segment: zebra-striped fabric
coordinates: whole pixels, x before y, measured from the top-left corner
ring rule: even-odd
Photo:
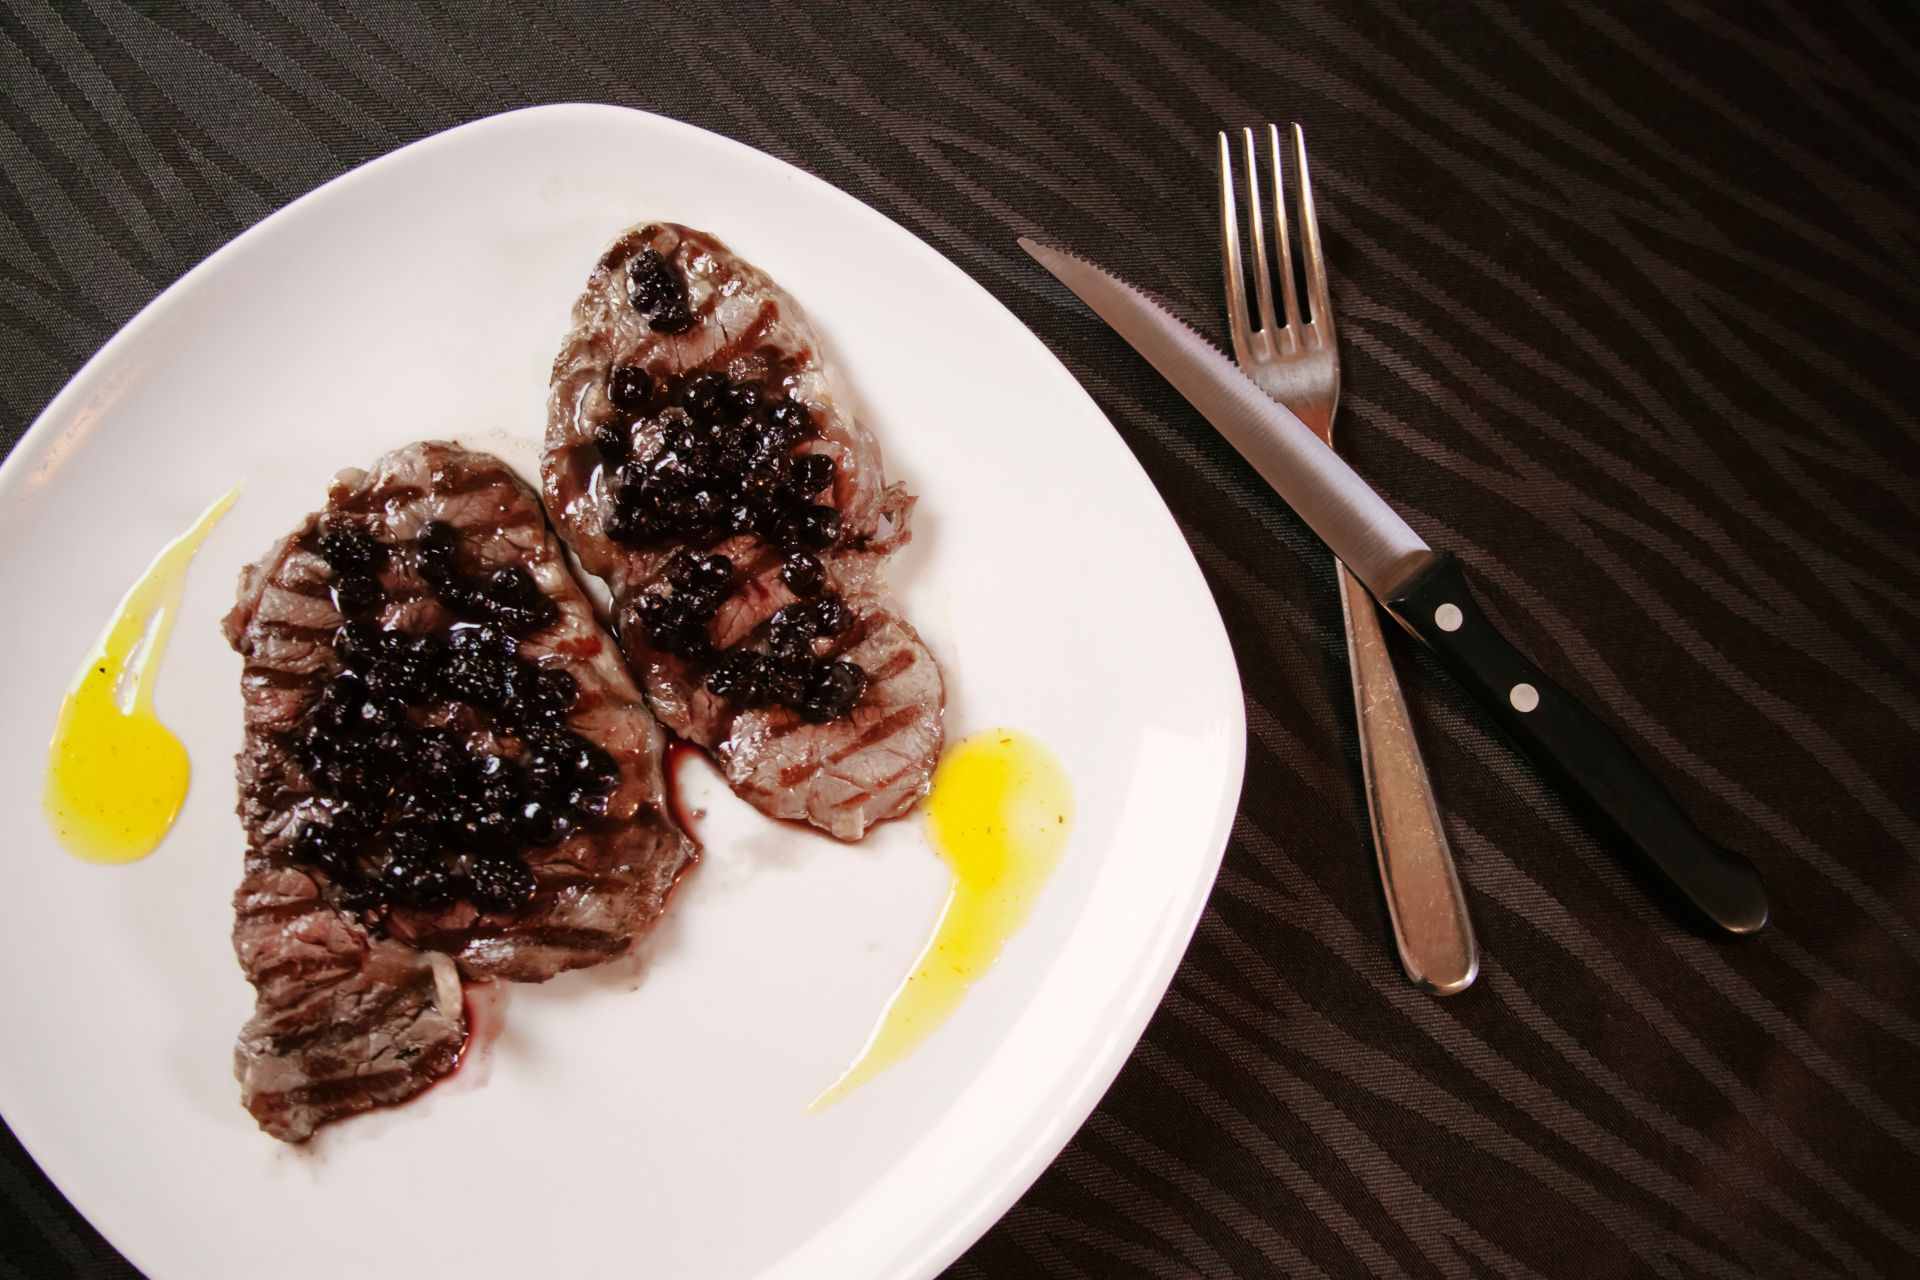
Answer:
[[[1920,58],[1920,11],[1911,0],[1221,3],[1149,0],[1017,8],[925,0],[571,5],[552,0],[432,0],[420,6],[19,0],[0,11],[0,432],[7,445],[84,359],[155,292],[251,222],[331,176],[415,138],[506,107],[566,98],[628,103],[700,123],[805,166],[908,225],[1006,300],[1084,380],[1164,492],[1213,586],[1241,661],[1251,733],[1244,803],[1213,901],[1167,1000],[1109,1097],[1050,1171],[953,1269],[953,1276],[1905,1276],[1920,1273]],[[1215,129],[1273,119],[1307,125],[1345,357],[1344,448],[1430,540],[1464,555],[1517,639],[1623,730],[1709,831],[1762,866],[1777,908],[1764,936],[1734,945],[1695,935],[1666,917],[1425,658],[1402,664],[1486,956],[1480,984],[1446,1002],[1416,994],[1396,972],[1372,865],[1328,553],[1184,403],[1014,247],[1018,232],[1073,245],[1157,291],[1216,334],[1223,327],[1210,163]],[[131,1275],[8,1138],[0,1151],[0,1276]]]

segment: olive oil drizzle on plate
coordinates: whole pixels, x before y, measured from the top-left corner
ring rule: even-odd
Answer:
[[[113,864],[137,861],[153,851],[169,831],[187,794],[190,766],[184,744],[159,720],[153,709],[154,681],[180,606],[186,572],[201,544],[240,494],[238,485],[208,507],[190,529],[165,547],[124,597],[113,620],[98,639],[65,696],[50,746],[43,806],[56,835],[65,849],[84,860]]]
[[[1031,736],[1007,728],[974,735],[949,748],[934,776],[925,816],[933,846],[952,871],[952,888],[932,934],[851,1065],[808,1108],[817,1113],[909,1054],[958,1007],[971,985],[991,968],[1006,941],[1024,925],[1066,844],[1073,820],[1073,797],[1067,777],[1050,751]]]

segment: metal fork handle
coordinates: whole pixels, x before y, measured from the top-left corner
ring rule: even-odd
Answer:
[[[1378,607],[1344,565],[1338,566],[1338,580],[1348,646],[1364,783],[1381,880],[1401,963],[1410,981],[1439,996],[1462,991],[1476,979],[1479,963],[1476,941],[1401,686],[1387,646]]]

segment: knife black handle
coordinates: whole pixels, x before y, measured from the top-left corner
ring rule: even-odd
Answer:
[[[1473,598],[1457,559],[1441,552],[1385,604],[1394,617],[1437,655],[1522,749],[1569,791],[1579,797],[1717,926],[1739,935],[1759,930],[1767,920],[1768,907],[1760,877],[1748,860],[1705,839],[1651,772],[1613,731],[1551,680],[1499,633]]]

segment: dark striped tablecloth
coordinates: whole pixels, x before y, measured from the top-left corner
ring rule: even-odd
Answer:
[[[1911,0],[1243,4],[1158,2],[1010,7],[968,3],[599,4],[445,0],[425,5],[20,2],[0,11],[0,432],[8,445],[80,364],[153,294],[258,218],[338,173],[421,136],[510,107],[560,99],[631,104],[724,132],[815,172],[910,227],[1008,303],[1084,381],[1166,496],[1217,596],[1243,670],[1250,732],[1244,802],[1216,892],[1173,990],[1105,1102],[1049,1172],[954,1269],[954,1276],[1653,1275],[1920,1275],[1920,396],[1920,5]],[[1402,656],[1486,960],[1478,986],[1444,1002],[1411,990],[1391,960],[1366,827],[1329,555],[1186,405],[1014,247],[1017,232],[1073,244],[1163,294],[1205,330],[1222,329],[1211,155],[1216,128],[1272,119],[1307,125],[1345,358],[1344,447],[1423,533],[1479,567],[1491,608],[1532,654],[1620,726],[1710,832],[1756,859],[1777,904],[1765,935],[1730,946],[1677,928],[1424,658]],[[8,1137],[0,1147],[0,1276],[130,1275]]]

